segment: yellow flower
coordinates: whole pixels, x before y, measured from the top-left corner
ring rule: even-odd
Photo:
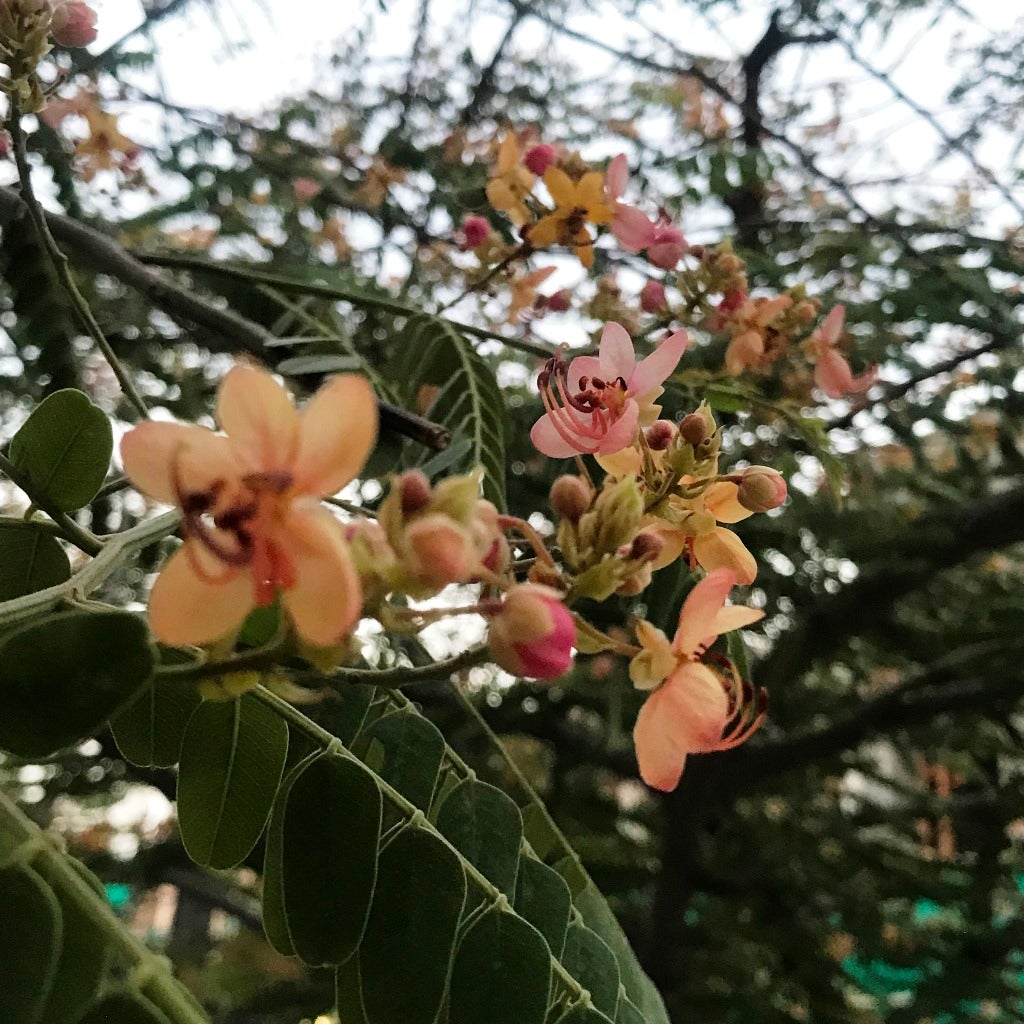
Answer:
[[[94,106],[83,112],[89,126],[89,136],[75,145],[75,154],[82,163],[82,177],[89,182],[98,171],[125,167],[133,161],[139,152],[139,146],[120,132],[115,115],[108,114]]]
[[[531,223],[534,218],[525,201],[532,191],[536,178],[521,162],[520,148],[515,134],[510,132],[502,140],[499,149],[496,175],[489,180],[486,187],[487,198],[494,209],[507,213],[513,223],[519,226]]]
[[[554,243],[574,246],[576,255],[588,270],[593,263],[593,239],[586,227],[587,222],[597,225],[610,224],[614,212],[606,199],[603,174],[593,171],[586,173],[576,182],[558,167],[551,167],[545,172],[543,180],[555,203],[555,210],[543,218],[529,230],[529,242],[536,248],[544,248]]]

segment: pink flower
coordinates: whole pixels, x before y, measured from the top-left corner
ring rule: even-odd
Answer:
[[[642,650],[630,664],[630,675],[638,689],[653,689],[639,713],[633,733],[641,776],[652,787],[667,792],[677,786],[689,754],[727,750],[745,741],[762,723],[767,705],[764,691],[756,692],[738,676],[729,662],[729,679],[701,662],[718,635],[750,624],[763,617],[763,612],[745,607],[724,605],[736,578],[725,569],[713,571],[692,589],[682,607],[677,630],[671,643],[663,633],[644,621],[636,629]]]
[[[606,176],[606,193],[614,208],[611,229],[617,240],[627,252],[638,253],[645,249],[651,263],[659,268],[668,270],[674,268],[688,248],[681,230],[672,224],[667,214],[661,211],[657,220],[653,221],[639,209],[619,201],[628,184],[628,164],[624,154],[619,154],[610,161]]]
[[[458,243],[462,249],[475,249],[487,241],[490,234],[491,228],[489,221],[481,216],[466,216],[463,221],[458,232]]]
[[[96,21],[96,14],[83,0],[65,0],[54,7],[51,25],[51,34],[57,43],[66,47],[81,47],[91,43],[97,38]]]
[[[538,378],[541,397],[547,411],[533,426],[530,439],[540,452],[556,459],[584,453],[611,455],[634,443],[639,425],[657,419],[658,408],[652,404],[663,391],[661,385],[675,369],[687,345],[687,332],[680,330],[666,338],[654,352],[637,363],[634,347],[625,329],[617,323],[608,323],[602,334],[598,356],[579,356],[567,367],[560,358],[550,360]]]
[[[829,398],[840,398],[847,394],[866,392],[878,379],[878,366],[872,366],[864,373],[855,377],[847,359],[835,348],[842,336],[846,308],[841,304],[832,309],[810,340],[818,349],[815,370],[815,383]]]
[[[292,184],[295,197],[299,202],[306,202],[318,195],[322,189],[321,184],[313,179],[306,177],[301,177],[294,180]]]
[[[245,363],[236,365],[224,378],[218,393],[217,416],[223,435],[195,425],[148,421],[127,432],[120,447],[126,473],[137,488],[156,500],[178,505],[182,511],[185,542],[164,567],[150,595],[150,622],[157,639],[174,646],[211,644],[234,633],[254,607],[270,605],[278,595],[298,634],[314,646],[331,646],[348,635],[358,621],[362,601],[360,584],[340,522],[319,501],[337,492],[359,473],[377,437],[377,404],[369,384],[361,376],[345,375],[329,379],[300,413],[285,389],[266,371]]]
[[[556,161],[556,151],[550,144],[540,143],[529,148],[525,154],[523,162],[529,171],[538,176],[543,176],[547,169]]]
[[[661,282],[654,280],[649,280],[642,289],[639,296],[641,307],[645,312],[654,313],[665,309],[667,304],[665,288]]]
[[[499,611],[491,618],[488,637],[492,660],[502,668],[516,676],[539,679],[551,679],[562,675],[570,666],[576,633],[572,616],[555,591],[539,584],[526,583],[516,585],[509,589]]]

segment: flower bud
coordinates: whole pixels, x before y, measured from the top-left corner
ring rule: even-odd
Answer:
[[[648,447],[653,451],[663,451],[667,449],[676,433],[676,426],[668,420],[657,420],[645,431],[645,437]]]
[[[629,551],[629,557],[634,560],[647,562],[656,559],[661,553],[664,546],[664,541],[658,534],[651,530],[642,530],[634,539]]]
[[[529,172],[541,177],[549,167],[555,162],[556,156],[555,150],[550,144],[540,143],[528,148],[523,161]]]
[[[552,679],[561,675],[570,667],[576,630],[572,616],[560,599],[557,591],[536,584],[526,583],[510,588],[500,609],[490,620],[488,639],[492,660],[503,669],[517,676],[539,679]]]
[[[317,196],[322,189],[320,183],[313,179],[308,177],[298,177],[292,183],[293,192],[297,201],[302,202],[306,202]]]
[[[546,308],[553,312],[565,312],[570,308],[572,295],[571,290],[562,288],[546,298]]]
[[[96,14],[83,0],[66,0],[54,7],[51,25],[51,34],[57,43],[66,47],[81,47],[91,43],[97,38],[96,21]]]
[[[489,221],[481,216],[467,216],[463,221],[459,230],[459,246],[465,250],[477,248],[487,241],[490,234],[491,228]]]
[[[783,477],[776,470],[762,466],[752,466],[745,469],[738,484],[737,499],[742,506],[752,512],[763,512],[776,508],[782,504],[787,495],[787,486]]]
[[[590,506],[592,495],[591,489],[581,478],[570,474],[566,474],[556,479],[552,485],[549,497],[551,507],[556,514],[574,523],[578,521]]]
[[[679,433],[685,442],[695,447],[701,443],[708,435],[708,427],[705,418],[699,413],[694,412],[684,417],[679,425]]]
[[[442,587],[450,583],[463,582],[469,579],[475,567],[471,541],[466,531],[448,517],[440,514],[433,514],[422,517],[409,525],[405,532],[406,568],[415,577],[429,586]]]
[[[654,280],[649,280],[642,289],[639,296],[641,307],[646,313],[655,313],[665,309],[667,305],[665,289],[661,282]]]
[[[430,501],[432,492],[430,481],[423,472],[417,469],[412,469],[402,474],[396,482],[400,495],[401,509],[404,516],[410,516],[424,509]]]

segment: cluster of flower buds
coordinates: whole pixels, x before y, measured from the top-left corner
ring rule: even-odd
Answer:
[[[0,0],[0,62],[8,66],[8,75],[0,81],[0,87],[23,113],[36,113],[46,104],[46,93],[36,74],[37,67],[55,43],[67,47],[78,47],[87,45],[96,39],[96,13],[82,0]]]

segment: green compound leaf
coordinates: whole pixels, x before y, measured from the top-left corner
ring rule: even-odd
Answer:
[[[619,973],[615,956],[604,941],[586,926],[573,922],[569,927],[561,959],[566,968],[590,994],[595,1007],[610,1018],[614,1018],[619,995]]]
[[[467,341],[445,320],[424,314],[409,316],[407,340],[402,353],[402,379],[409,382],[408,401],[414,403],[422,386],[431,386],[439,389],[427,413],[430,419],[447,427],[451,434],[450,448],[455,446],[461,457],[444,462],[443,467],[446,473],[467,472],[479,466],[484,469],[483,494],[500,509],[505,508],[505,451],[508,432],[508,418],[503,397],[491,368]]]
[[[201,702],[201,698],[193,687],[175,681],[158,678],[154,680],[129,704],[110,720],[110,727],[119,750],[129,763],[143,767],[171,767],[179,761],[185,730],[192,715]]]
[[[288,748],[288,727],[282,717],[250,694],[229,702],[206,701],[197,708],[188,722],[182,742],[177,793],[179,826],[185,850],[196,863],[213,868],[228,868],[239,864],[254,847],[264,829],[282,777]]]
[[[440,1013],[451,967],[457,931],[466,895],[466,881],[459,859],[439,837],[421,828],[409,827],[398,833],[381,852],[375,894],[367,928],[359,953],[362,1002],[368,1024],[433,1024]]]
[[[70,578],[70,563],[64,550],[55,538],[39,530],[15,527],[0,527],[0,601],[6,601],[63,583]]]
[[[87,1006],[99,990],[112,958],[112,951],[108,945],[102,928],[76,902],[65,895],[58,879],[51,875],[49,860],[40,858],[37,870],[46,883],[54,882],[53,890],[61,907],[63,926],[61,949],[53,982],[44,1008],[39,1018],[40,1024],[75,1020],[83,1007]],[[102,883],[77,861],[70,861],[105,902],[106,896]]]
[[[118,612],[71,612],[49,617],[8,634],[0,642],[0,701],[4,708],[0,720],[0,747],[24,758],[46,757],[95,733],[100,726],[138,693],[153,673],[156,655],[143,621],[130,614]]]
[[[42,1014],[53,983],[61,952],[63,923],[60,905],[54,893],[38,873],[29,867],[12,867],[0,871],[0,1006],[4,1011],[3,1024],[42,1024]]]
[[[370,772],[351,757],[330,752],[314,759],[292,780],[286,799],[281,840],[282,901],[288,936],[297,955],[311,965],[344,963],[355,953],[366,929],[376,882],[383,802],[379,787]]]
[[[514,895],[523,830],[521,813],[513,800],[500,790],[486,783],[468,778],[453,788],[446,797],[437,815],[437,828],[491,883],[511,899]]]
[[[521,918],[495,907],[481,916],[463,937],[455,957],[451,980],[448,1024],[544,1024],[550,993],[551,961],[547,944],[538,931]]]
[[[33,412],[15,435],[10,444],[10,459],[18,469],[28,477],[33,497],[44,499],[62,511],[69,512],[87,505],[101,488],[109,466],[113,447],[112,427],[107,417],[84,393],[74,389],[65,389],[48,396]]]
[[[91,1006],[75,1024],[171,1024],[169,1018],[159,1009],[138,993],[130,992],[119,992],[107,996]]]
[[[597,934],[612,951],[618,964],[621,980],[627,996],[640,1012],[647,1024],[669,1024],[669,1018],[661,996],[651,979],[646,975],[607,902],[588,877],[586,887],[574,896],[573,902],[587,926]]]
[[[373,722],[362,735],[380,744],[381,750],[375,758],[375,746],[372,742],[365,759],[383,779],[415,805],[425,811],[429,809],[432,796],[445,752],[445,739],[434,724],[416,712],[401,710],[386,715]]]
[[[518,914],[537,929],[544,938],[555,957],[561,957],[570,918],[571,898],[568,886],[562,877],[550,867],[531,857],[520,856],[514,908]]]

